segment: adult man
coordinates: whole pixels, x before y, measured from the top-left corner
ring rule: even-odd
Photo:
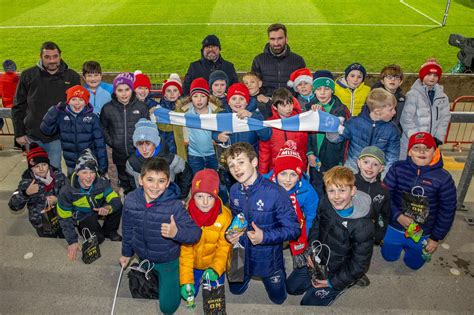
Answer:
[[[229,86],[239,81],[233,64],[233,63],[224,60],[220,54],[221,48],[220,42],[217,36],[213,35],[207,35],[202,42],[201,59],[198,60],[191,63],[186,74],[183,85],[183,95],[189,95],[190,84],[195,79],[201,77],[208,80],[211,73],[216,70],[221,70],[225,72],[229,79]]]
[[[269,40],[264,49],[264,52],[255,57],[252,64],[252,71],[260,75],[263,82],[263,93],[267,96],[271,96],[274,90],[281,87],[286,87],[291,73],[298,69],[306,67],[304,59],[300,56],[292,52],[288,44],[287,31],[285,25],[276,23],[269,26],[267,30]]]
[[[12,110],[12,115],[16,141],[23,146],[31,142],[36,142],[47,151],[51,164],[55,167],[61,169],[61,145],[58,135],[52,136],[45,136],[40,130],[40,124],[45,114],[49,108],[61,101],[66,101],[66,90],[70,87],[80,84],[80,76],[75,71],[71,70],[61,58],[61,50],[54,42],[44,42],[40,49],[40,60],[37,65],[30,68],[21,73],[20,79],[17,90]]]

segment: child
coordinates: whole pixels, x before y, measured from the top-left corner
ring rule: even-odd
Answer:
[[[86,61],[82,67],[82,75],[85,82],[84,87],[89,91],[90,95],[89,101],[93,108],[94,113],[99,115],[103,106],[107,103],[111,101],[111,95],[113,92],[113,88],[112,84],[102,81],[102,72],[101,67],[99,63],[95,61]]]
[[[320,202],[317,211],[317,216],[311,228],[309,238],[309,245],[316,241],[329,246],[330,255],[326,250],[322,250],[318,257],[323,265],[327,262],[328,275],[326,279],[316,279],[312,280],[306,268],[296,269],[287,280],[289,294],[299,295],[305,293],[300,305],[328,306],[348,288],[364,275],[364,273],[369,267],[373,250],[373,225],[370,219],[370,206],[371,200],[368,195],[356,189],[354,175],[350,169],[340,166],[335,166],[324,174],[324,182],[327,193]],[[314,257],[308,257],[308,267],[314,268]]]
[[[219,99],[220,102],[223,108],[227,103],[226,96],[226,92],[229,85],[229,80],[227,75],[224,71],[220,70],[215,70],[210,74],[209,79],[209,84],[211,92],[212,95]]]
[[[194,174],[205,168],[217,169],[218,165],[215,151],[212,139],[212,131],[176,126],[172,129],[176,130],[174,136],[176,142],[178,153],[183,159],[187,160]],[[180,100],[177,105],[177,111],[185,112],[193,114],[208,114],[215,113],[220,110],[217,98],[210,96],[209,86],[207,82],[204,78],[198,78],[192,81],[190,89],[190,97]],[[186,148],[185,144],[187,144],[187,153]]]
[[[133,90],[134,75],[130,73],[121,73],[115,78],[113,83],[114,89],[112,96],[112,100],[103,107],[101,112],[100,119],[106,142],[112,149],[112,159],[117,168],[120,185],[123,189],[125,194],[131,191],[132,187],[128,179],[126,171],[126,162],[131,153],[135,151],[132,139],[135,125],[140,118],[149,118],[149,112],[146,104],[137,99]]]
[[[355,175],[356,179],[356,185],[357,189],[366,193],[372,198],[371,218],[374,225],[374,245],[380,245],[385,235],[390,215],[390,196],[388,191],[385,186],[381,183],[379,175],[383,171],[385,163],[385,156],[382,150],[375,146],[368,146],[362,150],[357,161],[359,172]]]
[[[335,94],[341,101],[344,104],[350,109],[352,116],[356,116],[360,113],[368,95],[370,91],[370,87],[366,86],[364,82],[366,75],[366,70],[361,64],[357,63],[353,63],[346,68],[344,72],[345,73],[344,77],[341,77],[336,80],[335,90]]]
[[[310,179],[312,185],[321,197],[324,193],[323,176],[325,172],[337,165],[341,165],[344,163],[347,150],[348,141],[344,141],[337,143],[332,143],[326,139],[326,134],[322,132],[314,132],[308,134],[308,142],[307,153],[309,168]],[[350,113],[346,106],[340,101],[338,97],[334,95],[335,88],[335,84],[332,73],[326,70],[319,70],[314,73],[313,90],[316,99],[316,103],[310,107],[313,110],[321,110],[341,118],[347,121],[350,117]]]
[[[57,212],[56,208],[57,200],[61,188],[65,183],[65,176],[51,165],[47,154],[45,150],[33,142],[27,154],[28,169],[23,172],[22,177],[17,189],[12,195],[9,202],[10,209],[14,211],[21,211],[26,205],[29,213],[29,221],[36,230],[39,237],[60,238],[65,238],[57,222]]]
[[[59,132],[63,154],[68,170],[68,177],[72,175],[78,158],[85,149],[90,148],[95,156],[98,158],[99,170],[101,174],[106,174],[108,169],[108,161],[105,141],[100,124],[99,117],[93,112],[93,108],[89,101],[89,93],[83,86],[77,85],[70,88],[66,91],[67,97],[66,103],[60,102],[58,105],[51,107],[45,115],[40,126],[41,131],[47,135],[53,135]]]
[[[171,73],[169,79],[165,80],[162,86],[162,97],[160,100],[159,105],[164,108],[174,111],[176,107],[176,102],[182,94],[182,85],[181,80],[178,74]],[[173,130],[173,126],[166,124],[158,124],[158,128],[160,132],[161,137],[168,146],[171,153],[176,154],[177,150]]]
[[[133,86],[135,94],[139,101],[143,102],[150,108],[154,107],[154,106],[158,105],[158,102],[157,102],[152,98],[150,94],[151,86],[151,82],[148,76],[144,74],[139,70],[134,71],[134,78],[135,78]]]
[[[123,269],[127,266],[131,258],[136,255],[140,261],[146,259],[154,264],[154,271],[159,280],[159,306],[162,313],[171,314],[176,311],[180,303],[180,289],[179,268],[180,244],[193,244],[200,240],[201,230],[191,219],[178,195],[179,188],[170,181],[170,175],[168,163],[160,157],[146,161],[141,170],[140,183],[141,187],[128,194],[125,199],[122,227],[123,234],[122,255],[119,260]]]
[[[273,128],[271,137],[268,141],[259,141],[259,173],[265,174],[272,170],[277,156],[284,143],[290,140],[294,142],[298,152],[304,164],[303,168],[303,172],[305,172],[307,168],[307,160],[306,155],[308,135],[308,132],[286,131],[281,129]],[[301,112],[300,104],[286,88],[278,88],[273,92],[272,99],[273,104],[272,107],[273,115],[267,119],[272,120],[291,117],[300,114]]]
[[[301,107],[302,111],[310,110],[311,105],[316,104],[316,99],[313,93],[312,88],[313,78],[312,74],[310,70],[306,68],[301,68],[291,73],[289,80],[287,84],[291,89],[292,87],[296,93],[297,91],[297,99]]]
[[[271,98],[267,97],[261,93],[261,88],[263,83],[259,75],[253,72],[248,72],[242,77],[243,82],[249,90],[250,98],[248,108],[253,110],[256,108],[260,113],[263,117],[265,119],[269,118],[272,114],[271,103]]]
[[[351,118],[345,125],[342,135],[334,139],[332,134],[327,133],[327,139],[336,143],[345,139],[350,140],[348,155],[345,165],[352,169],[353,171],[357,172],[357,160],[363,148],[374,145],[378,147],[384,152],[386,160],[386,166],[382,175],[382,179],[392,164],[398,160],[400,145],[400,139],[397,127],[391,121],[395,113],[396,99],[391,93],[383,89],[379,88],[371,91],[367,99],[367,105],[370,112],[362,112],[359,116]]]
[[[57,207],[60,225],[68,244],[68,256],[69,260],[76,260],[76,253],[79,249],[78,236],[75,230],[75,226],[82,235],[83,228],[88,228],[92,234],[96,234],[99,243],[102,243],[106,237],[113,241],[121,241],[122,237],[117,232],[119,227],[122,210],[122,204],[119,196],[112,189],[108,180],[97,175],[97,162],[90,149],[85,149],[78,160],[70,181],[62,188],[60,193]],[[100,217],[105,217],[103,225],[101,227],[98,221]]]
[[[397,161],[392,167],[383,181],[390,191],[391,201],[391,210],[389,226],[385,237],[381,252],[384,259],[388,261],[395,261],[399,259],[403,250],[405,251],[403,260],[406,266],[414,270],[420,269],[425,263],[424,253],[430,255],[437,250],[439,242],[444,239],[453,224],[456,208],[456,189],[451,175],[444,169],[441,154],[433,136],[426,132],[419,132],[411,135],[408,146],[408,160]],[[426,207],[423,214],[427,215],[423,222],[416,221],[406,213],[407,207],[402,205],[412,203],[413,195],[420,195],[415,202],[418,206],[425,203]],[[422,235],[418,242],[404,236],[406,230],[412,223],[418,223],[422,230]]]
[[[442,86],[438,84],[442,74],[442,69],[435,59],[429,59],[426,63],[422,65],[419,71],[419,77],[412,86],[406,97],[406,102],[400,120],[402,126],[403,132],[401,143],[400,159],[406,159],[408,140],[411,135],[417,132],[421,131],[430,133],[434,138],[438,146],[442,144],[446,135],[451,116],[448,97],[444,92]]]
[[[245,249],[245,271],[243,283],[229,282],[230,293],[241,295],[247,290],[250,280],[253,276],[262,278],[268,296],[273,303],[282,304],[287,298],[285,280],[286,276],[283,257],[282,242],[296,239],[301,233],[300,225],[287,193],[282,188],[259,175],[257,171],[258,161],[256,153],[252,146],[248,143],[240,142],[233,145],[223,153],[231,174],[239,182],[232,186],[230,193],[230,203],[233,217],[242,212],[249,223],[248,231],[235,234],[230,234],[225,237],[232,244],[240,243]]]
[[[189,213],[194,222],[201,228],[202,234],[199,242],[193,245],[182,245],[179,261],[180,263],[179,269],[180,275],[181,295],[186,301],[189,295],[197,296],[201,282],[207,280],[212,281],[211,284],[215,286],[215,280],[224,285],[225,274],[224,274],[227,269],[228,256],[231,248],[225,237],[225,233],[232,220],[232,216],[230,210],[224,206],[218,196],[219,188],[219,178],[216,171],[208,169],[197,172],[192,181],[191,199],[188,208]]]
[[[18,86],[19,77],[16,72],[17,67],[14,61],[8,59],[3,62],[2,66],[5,73],[0,76],[0,96],[2,100],[2,104],[4,108],[11,108],[13,105],[13,100],[16,92],[17,84]]]
[[[181,192],[180,199],[185,200],[189,193],[193,176],[192,172],[188,164],[179,156],[169,152],[166,143],[162,143],[156,124],[148,120],[142,118],[137,122],[133,136],[133,140],[136,151],[128,158],[126,165],[126,169],[129,176],[129,180],[134,190],[139,186],[140,171],[143,165],[147,160],[158,157],[164,159],[168,163],[170,170],[170,180],[178,185]]]

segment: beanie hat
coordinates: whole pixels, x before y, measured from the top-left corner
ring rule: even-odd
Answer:
[[[425,76],[429,74],[430,73],[436,73],[438,76],[440,80],[442,75],[442,70],[441,66],[437,63],[435,59],[428,59],[420,68],[419,72],[419,76],[420,80],[423,80]]]
[[[364,66],[358,63],[352,63],[344,70],[345,74],[345,78],[347,78],[350,72],[354,70],[357,70],[361,72],[362,74],[362,80],[364,80],[366,76],[366,70]]]
[[[360,159],[367,156],[372,157],[379,161],[382,165],[385,165],[385,155],[383,151],[379,148],[375,146],[366,146],[361,152],[359,156],[359,160]]]
[[[8,59],[4,61],[2,65],[5,72],[15,72],[17,68],[17,67],[14,61],[9,59]]]
[[[69,103],[71,99],[75,97],[82,98],[87,105],[89,103],[90,93],[85,88],[80,85],[76,85],[66,90],[67,99],[67,103]]]
[[[215,35],[209,35],[205,37],[202,42],[202,48],[204,48],[210,46],[215,46],[219,47],[220,50],[221,48],[220,41],[218,37]]]
[[[286,141],[275,159],[274,166],[274,173],[276,177],[280,172],[289,169],[294,170],[298,175],[301,180],[302,174],[304,171],[304,164],[301,158],[299,153],[297,151],[297,147],[296,142],[292,140]]]
[[[98,166],[97,160],[96,159],[91,150],[91,149],[88,148],[83,151],[82,152],[76,163],[75,169],[76,173],[82,170],[91,170],[97,172]]]
[[[334,94],[335,88],[335,84],[333,76],[331,72],[327,70],[317,70],[313,75],[313,92],[318,88],[324,86],[330,88]]]
[[[196,173],[192,181],[191,195],[193,196],[197,193],[201,192],[210,194],[217,199],[219,190],[219,177],[216,171],[212,169],[205,169]]]
[[[433,137],[430,133],[424,132],[417,132],[410,137],[408,147],[408,151],[410,151],[412,147],[416,144],[423,144],[427,146],[427,148],[430,148],[435,147],[436,149],[436,143]]]
[[[148,76],[144,74],[139,70],[138,70],[134,72],[134,77],[135,79],[133,85],[133,90],[134,90],[139,87],[145,87],[149,89],[147,90],[151,90],[151,82]]]
[[[151,121],[144,118],[141,118],[135,125],[135,130],[133,134],[133,143],[136,148],[137,142],[144,141],[148,141],[152,143],[157,147],[160,145],[161,140],[158,129],[156,124]]]
[[[191,84],[190,89],[190,94],[191,96],[195,94],[196,93],[202,93],[208,96],[209,96],[210,93],[208,81],[201,77],[200,78],[194,79]]]
[[[290,74],[290,77],[288,83],[287,81],[287,86],[294,89],[296,92],[296,88],[300,83],[305,82],[312,84],[313,82],[313,78],[310,70],[306,68],[302,68],[297,70],[296,70]]]
[[[134,90],[133,84],[135,79],[133,74],[129,72],[123,72],[125,73],[121,73],[116,76],[113,81],[113,91],[115,92],[118,85],[123,84],[129,85],[130,89]]]
[[[211,73],[209,77],[209,85],[212,89],[212,85],[215,81],[220,80],[224,80],[226,83],[227,88],[229,84],[229,80],[227,75],[224,71],[220,70],[216,70]]]
[[[249,91],[246,85],[242,83],[235,83],[229,87],[227,94],[227,99],[228,103],[230,99],[233,95],[239,95],[244,97],[247,103],[248,104],[250,100],[250,96]]]
[[[180,94],[182,94],[182,83],[180,78],[178,74],[174,73],[171,73],[169,78],[166,80],[164,82],[162,86],[162,93],[164,94],[166,90],[169,86],[176,86]]]
[[[47,152],[40,146],[36,143],[31,143],[26,157],[27,159],[28,167],[30,168],[40,163],[46,163],[49,165],[50,163]]]

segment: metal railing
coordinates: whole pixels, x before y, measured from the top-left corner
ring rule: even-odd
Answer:
[[[451,120],[448,127],[444,143],[447,144],[452,144],[452,150],[462,151],[462,144],[470,144],[474,136],[474,125],[464,122],[455,122]],[[451,106],[450,110],[452,113],[457,112],[474,112],[474,96],[462,96],[455,99]]]

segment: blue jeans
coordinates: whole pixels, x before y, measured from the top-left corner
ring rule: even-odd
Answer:
[[[62,156],[61,143],[59,139],[48,143],[44,143],[40,141],[35,140],[31,141],[36,143],[40,146],[47,152],[49,160],[50,160],[50,164],[56,168],[60,171],[61,171],[61,158]]]
[[[268,296],[273,303],[278,304],[282,304],[286,300],[287,296],[285,280],[286,276],[285,271],[279,268],[272,276],[262,278],[263,283]],[[229,282],[229,288],[231,293],[236,295],[240,295],[244,293],[247,289],[251,280],[250,276],[246,274],[243,282]]]
[[[214,155],[207,156],[203,157],[197,156],[193,156],[188,154],[188,163],[194,175],[199,171],[204,169],[207,168],[217,170],[218,166],[218,164],[216,156]]]
[[[200,288],[200,282],[203,274],[205,270],[194,269],[194,283],[195,291],[195,295],[196,297],[198,293]],[[218,278],[217,282],[220,284],[224,284],[225,278],[225,273],[220,277]],[[215,282],[211,282],[211,287],[213,287],[217,286],[217,283]]]

